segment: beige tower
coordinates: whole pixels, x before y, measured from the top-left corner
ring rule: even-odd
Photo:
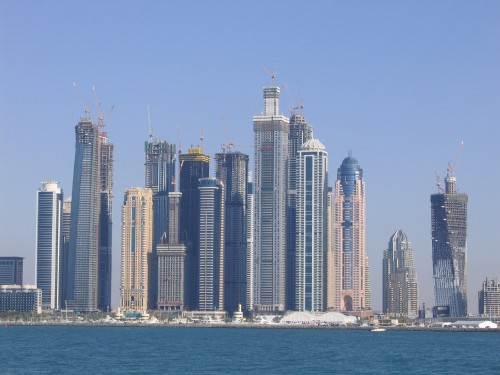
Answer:
[[[133,311],[146,312],[148,304],[148,263],[149,257],[152,251],[153,229],[153,194],[151,189],[137,188],[133,188],[125,190],[124,203],[122,209],[122,228],[121,267],[121,297],[120,306],[123,311]]]
[[[336,311],[353,312],[359,312],[367,310],[371,310],[369,285],[368,260],[366,256],[365,219],[365,183],[363,179],[363,172],[356,159],[351,156],[344,159],[338,171],[335,188],[333,220],[333,291],[330,295],[330,308]]]

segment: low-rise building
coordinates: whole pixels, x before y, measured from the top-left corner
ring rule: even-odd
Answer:
[[[42,291],[33,285],[0,285],[0,312],[12,311],[19,312],[34,312],[38,314],[42,314]]]

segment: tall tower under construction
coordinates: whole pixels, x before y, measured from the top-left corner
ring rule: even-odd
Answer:
[[[273,85],[263,89],[264,106],[262,115],[253,116],[254,144],[255,209],[254,217],[254,309],[261,311],[285,311],[285,294],[286,212],[286,164],[288,149],[289,119],[279,113],[279,104],[280,88],[275,86],[273,77]]]
[[[445,192],[439,191],[431,196],[432,254],[435,297],[436,306],[448,306],[450,317],[467,316],[467,245],[466,241],[467,233],[467,211],[468,195],[458,192],[453,167],[449,166],[445,182]]]

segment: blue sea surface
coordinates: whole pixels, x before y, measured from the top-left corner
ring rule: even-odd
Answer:
[[[378,333],[362,330],[278,329],[143,327],[12,326],[0,326],[0,374],[210,374],[430,374],[500,374],[500,358],[497,353],[500,346],[500,332],[475,332],[389,331]]]

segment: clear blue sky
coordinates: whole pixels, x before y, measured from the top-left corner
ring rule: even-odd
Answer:
[[[76,81],[86,102],[93,104],[92,89],[93,84],[105,110],[116,105],[108,124],[108,134],[115,147],[113,306],[118,305],[120,248],[120,209],[125,187],[144,186],[143,145],[148,136],[147,103],[151,108],[151,119],[156,137],[176,142],[179,133],[183,149],[199,143],[200,128],[204,128],[206,153],[213,155],[226,142],[221,117],[225,119],[228,136],[253,158],[253,145],[252,117],[262,111],[262,87],[271,83],[262,67],[277,70],[277,83],[289,87],[282,93],[281,110],[285,115],[295,102],[303,97],[306,117],[329,152],[331,185],[336,177],[336,169],[351,148],[363,168],[367,189],[367,251],[370,261],[374,308],[381,308],[381,257],[391,234],[400,227],[413,241],[418,275],[420,303],[434,304],[432,277],[430,226],[430,194],[435,192],[435,169],[444,177],[448,161],[452,161],[462,138],[465,146],[456,167],[459,191],[469,193],[469,312],[477,312],[477,293],[484,278],[500,276],[500,199],[498,195],[500,155],[500,1],[315,1],[245,1],[148,1],[5,1],[0,1],[0,162],[2,206],[0,213],[0,255],[25,256],[25,281],[34,283],[36,191],[44,179],[58,179],[67,198],[71,193],[74,153],[74,127],[84,110],[71,82]]]

